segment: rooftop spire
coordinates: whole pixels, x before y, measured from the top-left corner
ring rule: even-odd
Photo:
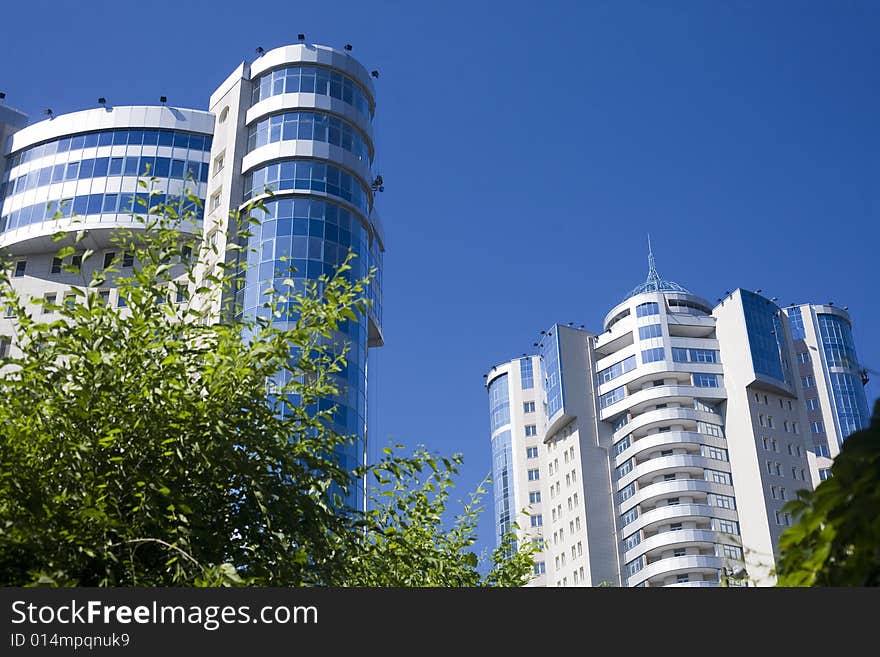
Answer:
[[[689,292],[686,288],[672,281],[664,281],[660,276],[657,270],[651,242],[650,234],[648,234],[648,259],[649,271],[644,283],[633,290],[626,298],[629,298],[638,294],[649,292],[663,292],[667,291],[674,292]]]
[[[659,283],[661,280],[659,273],[657,271],[651,243],[650,233],[648,233],[648,258],[649,270],[646,283]]]

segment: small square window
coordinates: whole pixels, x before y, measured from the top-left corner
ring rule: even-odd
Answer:
[[[134,263],[134,255],[129,252],[124,252],[123,256],[122,267],[132,267]]]

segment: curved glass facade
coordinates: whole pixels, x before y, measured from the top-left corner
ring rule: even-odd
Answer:
[[[252,99],[252,105],[274,95],[297,93],[309,93],[327,96],[341,100],[351,105],[360,113],[368,119],[372,118],[370,103],[367,95],[359,84],[346,75],[326,68],[306,65],[295,65],[266,72],[254,80]]]
[[[360,160],[370,162],[370,150],[359,130],[344,120],[319,112],[300,111],[275,115],[259,121],[248,128],[247,152],[267,144],[281,141],[308,140],[327,143],[340,147],[354,154]]]
[[[236,291],[236,310],[246,317],[269,317],[270,310],[264,307],[264,290],[270,285],[284,290],[283,279],[291,278],[297,290],[323,275],[332,276],[350,251],[355,255],[348,279],[364,278],[374,268],[376,272],[365,294],[372,305],[366,313],[344,323],[327,343],[332,354],[347,348],[345,369],[336,376],[339,394],[320,401],[319,408],[334,409],[333,423],[335,431],[356,439],[337,452],[342,464],[349,469],[364,464],[367,435],[367,369],[368,346],[381,344],[382,288],[382,245],[373,222],[373,197],[367,180],[349,170],[332,154],[307,157],[286,157],[263,163],[243,174],[242,203],[271,190],[273,196],[263,199],[265,211],[252,213],[261,223],[251,228],[247,244],[247,266],[242,271]],[[316,110],[296,105],[301,101],[312,102],[294,95],[285,98],[278,114],[259,118],[247,126],[247,152],[264,145],[287,140],[310,141],[338,146],[369,166],[373,149],[368,137],[332,109]],[[253,78],[252,103],[280,94],[315,94],[333,97],[351,105],[369,121],[372,115],[371,103],[365,91],[352,78],[329,67],[291,63]],[[354,508],[363,508],[364,492],[360,485],[345,501]],[[271,320],[276,323],[295,321],[291,304]]]
[[[502,538],[510,529],[515,513],[514,506],[512,440],[510,430],[505,430],[492,439],[492,474],[493,480],[496,535],[496,543],[500,544]]]
[[[868,427],[870,422],[867,399],[858,371],[859,365],[849,322],[841,316],[823,313],[817,313],[819,335],[827,366],[836,370],[849,370],[845,372],[829,371],[831,395],[835,408],[840,438],[843,440],[854,432]]]
[[[371,208],[371,197],[357,177],[338,167],[315,160],[286,160],[257,168],[245,176],[243,197],[245,201],[264,192],[267,188],[276,193],[287,191],[312,191],[323,192],[343,199],[351,203],[367,216]]]
[[[136,201],[148,197],[138,185],[138,177],[156,177],[156,190],[165,191],[169,181],[191,180],[196,194],[203,196],[200,186],[208,180],[209,157],[212,140],[211,136],[171,130],[113,129],[66,136],[9,155],[9,170],[0,192],[3,203],[0,213],[0,232],[12,230],[52,219],[58,211],[67,218],[72,215],[127,214],[143,211],[145,205]],[[162,193],[149,199],[150,206],[169,200]],[[37,166],[41,158],[46,158],[46,166]],[[32,167],[22,166],[32,162]]]
[[[493,433],[498,429],[503,426],[510,423],[510,414],[508,380],[508,375],[504,374],[493,380],[489,385],[490,419],[490,426]]]

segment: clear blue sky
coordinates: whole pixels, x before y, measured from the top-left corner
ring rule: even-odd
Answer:
[[[339,46],[349,42],[367,69],[378,69],[377,167],[387,183],[378,204],[387,230],[385,285],[385,346],[376,358],[370,407],[378,444],[393,439],[467,457],[458,492],[472,488],[490,469],[487,404],[482,375],[490,366],[530,350],[539,330],[558,320],[601,330],[602,316],[646,274],[645,234],[650,231],[660,272],[713,301],[729,288],[759,288],[783,302],[832,302],[850,307],[862,363],[880,372],[880,276],[878,270],[880,190],[880,3],[872,1],[640,2],[335,2],[227,1],[75,2],[30,0],[3,5],[0,84],[9,104],[37,117],[46,106],[58,113],[92,107],[99,95],[116,104],[152,103],[165,94],[171,104],[204,108],[213,89],[259,45],[268,50],[306,34],[309,41]],[[480,547],[492,547],[491,497],[487,498]],[[868,387],[869,403],[880,395],[880,373]]]

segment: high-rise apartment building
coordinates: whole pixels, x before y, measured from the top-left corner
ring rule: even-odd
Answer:
[[[269,316],[263,290],[292,277],[297,287],[324,274],[332,274],[350,251],[354,253],[352,278],[376,272],[367,294],[372,303],[367,314],[347,323],[330,339],[331,345],[348,345],[347,366],[337,376],[340,395],[320,401],[321,410],[334,408],[334,429],[359,438],[337,456],[351,468],[365,462],[367,422],[367,349],[382,345],[381,308],[383,233],[374,202],[382,180],[372,174],[375,95],[371,74],[346,51],[302,43],[262,52],[254,62],[242,62],[210,97],[209,111],[163,106],[120,107],[103,104],[99,108],[55,116],[26,127],[25,115],[0,105],[0,245],[14,260],[14,285],[23,298],[48,297],[58,302],[67,299],[71,287],[90,281],[92,271],[119,258],[123,271],[134,263],[128,255],[116,253],[108,238],[116,228],[141,229],[131,214],[144,211],[138,199],[153,204],[178,199],[185,189],[202,199],[203,211],[185,230],[202,236],[224,254],[226,232],[248,249],[245,262],[227,263],[238,267],[236,285],[226,298],[240,317]],[[63,263],[54,256],[60,245],[51,239],[56,232],[88,231],[78,247],[96,252],[77,274],[68,273],[62,265],[81,266],[80,254]],[[249,228],[250,235],[238,233],[232,215],[252,201],[262,201],[263,209],[252,213],[261,223]],[[3,349],[13,349],[10,318],[0,318]],[[125,305],[115,292],[111,276],[100,293],[112,303]],[[150,196],[138,184],[139,176],[152,175],[157,195]],[[349,501],[356,508],[365,504],[362,484]],[[211,300],[218,319],[224,306],[218,290]]]
[[[541,333],[539,354],[496,366],[487,376],[492,414],[493,477],[496,483],[496,531],[500,536],[515,520],[520,538],[539,535],[544,543],[536,560],[537,586],[716,586],[722,580],[741,583],[743,568],[751,582],[771,585],[778,537],[792,519],[782,508],[798,489],[816,486],[836,452],[820,449],[829,434],[816,430],[816,422],[846,427],[846,434],[869,424],[848,315],[830,306],[805,306],[783,309],[759,294],[738,288],[715,306],[676,283],[660,278],[650,254],[648,278],[605,316],[601,335],[558,324]],[[518,415],[494,412],[496,400],[506,397],[536,411],[527,424]],[[527,390],[516,375],[517,363],[530,362],[536,384]],[[790,319],[796,310],[811,319],[800,324]],[[826,383],[819,391],[815,379]]]

